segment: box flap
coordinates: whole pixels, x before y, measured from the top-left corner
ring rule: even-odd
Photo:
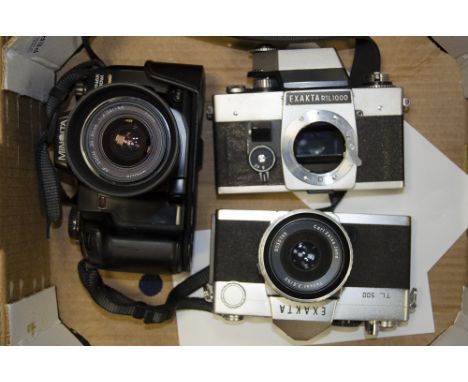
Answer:
[[[463,81],[464,91],[464,97],[468,99],[468,36],[437,36],[433,39],[448,52],[447,53],[456,59],[460,66]]]
[[[464,286],[463,290],[462,301],[462,307],[455,320],[454,324],[450,327],[437,338],[431,345],[438,346],[454,345],[461,346],[468,346],[468,288]]]
[[[81,44],[81,38],[74,36],[57,37],[35,36],[30,37],[16,37],[11,39],[5,46],[3,50],[3,64],[4,66],[2,87],[6,90],[10,90],[22,95],[26,95],[41,101],[47,100],[48,94],[54,83],[55,79],[55,71],[59,69],[77,49]]]
[[[50,287],[29,297],[24,298],[17,302],[7,305],[7,309],[9,321],[9,335],[10,339],[9,344],[14,345],[81,345],[80,342],[60,320],[58,316],[57,303],[55,287]]]

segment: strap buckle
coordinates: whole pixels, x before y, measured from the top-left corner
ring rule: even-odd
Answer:
[[[134,310],[132,316],[137,319],[142,319],[146,316],[149,309],[147,304],[141,301],[137,301],[135,305]]]

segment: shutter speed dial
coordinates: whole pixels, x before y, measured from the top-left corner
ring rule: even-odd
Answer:
[[[249,164],[253,170],[259,173],[262,182],[267,182],[269,178],[269,172],[274,166],[276,161],[276,157],[274,151],[268,146],[264,145],[260,145],[255,147],[250,151],[249,156]]]

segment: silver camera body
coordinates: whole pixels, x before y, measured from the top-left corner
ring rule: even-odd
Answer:
[[[254,78],[254,89],[237,86],[228,87],[228,94],[214,95],[214,126],[216,177],[218,194],[278,192],[293,191],[327,192],[333,190],[402,188],[404,184],[403,133],[403,110],[408,101],[404,99],[402,89],[393,86],[386,76],[380,73],[369,74],[368,87],[349,88],[347,74],[334,48],[315,48],[317,49],[260,50],[253,53],[253,69],[248,75]]]
[[[410,251],[411,225],[409,216],[397,216],[337,213],[325,213],[313,210],[279,211],[236,210],[218,210],[213,220],[210,271],[210,290],[215,313],[235,322],[246,316],[271,317],[274,324],[292,338],[298,340],[307,340],[321,333],[331,326],[357,326],[364,322],[367,334],[376,335],[379,329],[390,329],[408,320],[410,311],[415,307],[415,291],[410,291]]]

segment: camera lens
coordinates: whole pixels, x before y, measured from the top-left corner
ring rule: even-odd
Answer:
[[[336,293],[346,280],[350,272],[352,260],[352,251],[348,237],[344,229],[331,218],[322,213],[314,211],[297,211],[287,215],[271,225],[265,233],[261,243],[259,254],[260,267],[264,276],[276,291],[288,298],[300,301],[307,301],[324,299]]]
[[[345,142],[342,134],[335,126],[327,122],[315,122],[301,129],[297,135],[294,142],[294,155],[298,163],[304,167],[309,171],[313,173],[321,174],[329,172],[335,169],[342,162],[345,149]]]
[[[123,183],[135,182],[145,178],[161,166],[170,143],[169,127],[161,113],[151,104],[144,100],[132,97],[119,97],[105,102],[98,106],[90,115],[83,129],[82,143],[83,151],[87,159],[90,169],[108,181]]]
[[[179,150],[187,138],[184,125],[178,124],[175,113],[160,95],[149,89],[136,84],[122,83],[113,83],[92,90],[81,98],[69,117],[65,138],[68,164],[73,172],[81,182],[91,189],[111,196],[124,197],[135,196],[153,189],[168,179],[179,160]]]
[[[102,144],[105,155],[114,163],[120,166],[127,167],[133,166],[143,161],[148,155],[150,151],[150,144],[151,142],[149,134],[145,126],[140,122],[133,118],[119,118],[109,124],[103,135]]]

